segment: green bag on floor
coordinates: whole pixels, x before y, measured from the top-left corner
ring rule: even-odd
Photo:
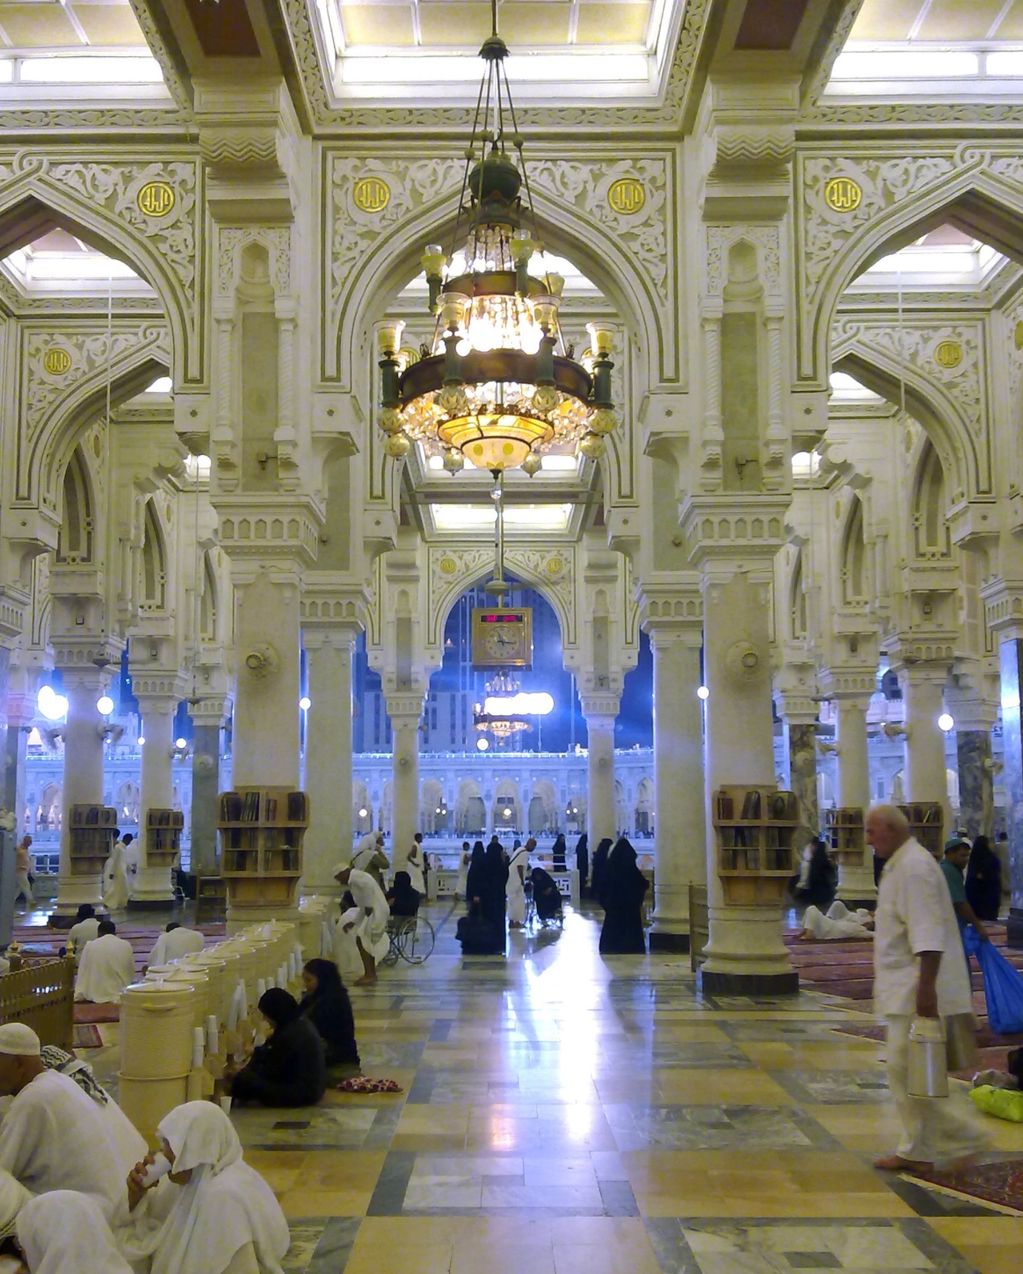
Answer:
[[[999,1118],[1023,1124],[1023,1091],[1017,1091],[995,1088],[989,1085],[983,1085],[970,1090],[970,1096],[977,1107],[986,1113]]]

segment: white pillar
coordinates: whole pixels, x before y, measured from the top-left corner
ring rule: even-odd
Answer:
[[[871,802],[866,714],[869,704],[869,695],[835,696],[837,760],[837,802],[838,807],[862,809],[864,818]],[[845,902],[868,903],[876,898],[873,870],[873,852],[865,843],[862,861],[858,864],[846,862],[840,863],[837,897]]]
[[[650,940],[650,950],[688,951],[690,947],[689,885],[706,883],[704,804],[693,800],[693,794],[703,790],[702,704],[696,693],[700,683],[700,650],[703,635],[699,624],[682,631],[648,625],[653,657],[655,804],[655,905]]]
[[[397,870],[403,869],[419,820],[419,787],[418,770],[419,748],[419,730],[423,706],[423,695],[402,694],[386,696],[386,704],[392,730],[392,838],[391,853],[392,869]]]
[[[782,939],[781,906],[737,906],[727,902],[718,869],[717,850],[712,818],[714,791],[723,784],[775,786],[769,620],[771,601],[771,566],[769,562],[755,575],[725,561],[708,563],[703,573],[705,682],[710,692],[706,707],[706,790],[709,916],[710,937],[700,978],[707,991],[729,994],[783,994],[798,991],[798,981]]]
[[[299,788],[300,732],[300,599],[298,566],[286,561],[252,569],[248,561],[231,562],[236,601],[236,640],[237,684],[234,698],[233,781],[236,787],[284,786]]]
[[[905,753],[905,799],[910,802],[940,802],[944,810],[944,827],[949,824],[944,734],[938,726],[938,719],[943,711],[943,694],[947,676],[946,666],[926,666],[920,667],[901,667],[898,674],[904,697],[906,738]]]
[[[344,626],[306,630],[303,635],[307,664],[307,687],[311,704],[306,715],[305,764],[311,819],[305,836],[303,890],[307,893],[336,893],[338,888],[331,871],[336,862],[350,860],[353,844],[352,789],[352,667],[355,639],[355,630]]]
[[[171,809],[173,796],[172,764],[174,715],[179,701],[177,696],[139,694],[136,681],[136,690],[145,742],[142,747],[140,812],[139,819],[139,868],[129,904],[130,909],[158,908],[170,906],[173,902],[170,863],[149,863],[145,832],[149,809]]]
[[[70,808],[77,804],[103,805],[104,757],[104,739],[101,731],[105,721],[96,707],[96,700],[106,689],[107,675],[99,668],[61,668],[68,705],[67,720],[64,729],[64,767],[62,787],[62,821],[58,891],[54,917],[74,917],[79,905],[87,902],[99,907],[101,900],[101,864],[97,862],[95,874],[72,875],[70,849]]]
[[[615,790],[614,732],[619,700],[617,695],[582,696],[582,709],[587,725],[587,830],[591,856],[601,840],[607,837],[617,839],[617,816]]]

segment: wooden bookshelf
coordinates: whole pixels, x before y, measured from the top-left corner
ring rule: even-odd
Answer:
[[[221,847],[221,876],[225,883],[228,906],[232,909],[297,905],[296,892],[303,867],[302,842],[308,823],[308,799],[305,793],[285,787],[243,787],[220,795],[218,827]]]
[[[909,824],[910,834],[926,849],[940,861],[943,855],[944,836],[943,832],[944,810],[940,803],[932,802],[917,802],[898,806],[906,817]]]
[[[180,851],[180,843],[184,825],[184,817],[182,812],[171,809],[154,808],[147,811],[145,830],[145,850],[147,863],[153,866],[162,866],[173,867]]]
[[[825,811],[825,838],[829,845],[832,857],[842,865],[864,865],[866,848],[864,817],[864,810],[859,807],[839,807]]]
[[[114,808],[96,805],[76,804],[69,808],[69,849],[72,875],[99,877],[102,873],[104,863],[111,853],[117,831],[117,812]]]
[[[713,799],[713,817],[717,846],[718,871],[726,901],[735,905],[779,905],[783,900],[787,883],[795,871],[795,839],[800,822],[797,796],[769,785],[755,786],[735,786],[719,787]]]

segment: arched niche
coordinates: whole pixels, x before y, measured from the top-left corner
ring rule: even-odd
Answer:
[[[57,563],[64,565],[80,565],[92,562],[93,558],[95,531],[95,499],[91,474],[81,447],[77,445],[64,471],[60,526],[55,557]]]

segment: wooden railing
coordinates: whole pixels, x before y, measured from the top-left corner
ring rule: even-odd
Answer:
[[[56,1045],[70,1052],[73,1045],[73,1004],[75,967],[73,959],[47,959],[27,965],[18,971],[0,975],[0,1023],[21,1022],[35,1030],[43,1044]]]

